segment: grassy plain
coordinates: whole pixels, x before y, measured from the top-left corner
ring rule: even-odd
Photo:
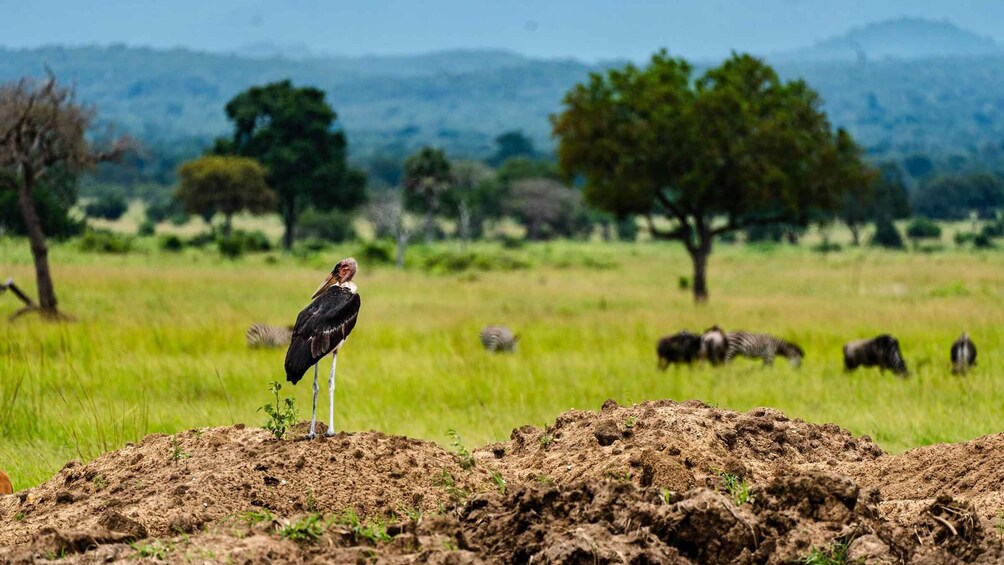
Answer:
[[[718,246],[710,264],[711,303],[696,307],[677,281],[691,272],[689,261],[679,244],[617,244],[560,242],[507,251],[530,261],[532,269],[439,275],[362,263],[357,280],[363,300],[360,322],[340,358],[335,423],[339,430],[374,429],[447,443],[446,429],[455,428],[468,446],[507,438],[513,426],[543,425],[568,408],[596,409],[609,397],[625,404],[658,398],[696,399],[738,410],[767,405],[813,422],[835,422],[857,434],[869,434],[891,452],[942,441],[960,441],[1004,430],[1004,323],[1004,252],[951,251],[926,254],[849,248],[826,256],[803,248]],[[51,251],[60,305],[78,321],[53,325],[32,318],[0,324],[0,463],[20,490],[46,480],[69,459],[89,459],[149,433],[242,422],[261,426],[265,418],[255,410],[269,399],[268,382],[283,379],[283,351],[248,351],[243,333],[251,322],[290,323],[336,259],[357,251],[352,244],[304,260],[276,253],[229,261],[193,250],[173,255],[153,250],[122,256],[83,254],[67,243]],[[802,344],[808,355],[800,370],[779,361],[770,369],[745,360],[717,370],[703,365],[656,370],[656,338],[685,328],[698,331],[715,322],[726,328],[773,332]],[[840,347],[847,340],[886,331],[898,336],[913,375],[905,380],[871,370],[843,374]],[[26,242],[0,238],[0,276],[11,276],[29,291],[34,277]],[[517,353],[491,356],[482,351],[476,333],[487,323],[506,323],[523,336]],[[948,345],[965,329],[980,348],[979,367],[964,379],[950,375]],[[295,395],[302,417],[309,417],[310,383],[306,380],[281,392]],[[0,295],[1,314],[12,312],[19,306],[12,296]],[[499,247],[485,244],[477,249],[495,254]]]

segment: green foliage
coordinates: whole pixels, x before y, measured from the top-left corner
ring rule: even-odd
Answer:
[[[361,246],[355,255],[362,263],[370,265],[385,265],[393,263],[395,259],[393,243],[382,240],[371,240],[362,242]]]
[[[111,220],[116,220],[122,217],[128,208],[128,203],[120,190],[109,190],[103,192],[93,200],[84,206],[84,212],[88,217]]]
[[[281,527],[278,532],[281,537],[300,543],[313,542],[319,539],[324,532],[326,527],[322,519],[321,515],[315,513],[305,516],[298,520],[289,522]]]
[[[437,274],[443,274],[458,273],[466,271],[508,271],[524,269],[529,267],[529,263],[515,255],[498,252],[487,252],[442,250],[428,253],[421,257],[422,267],[429,272]]]
[[[461,468],[465,470],[470,470],[475,466],[475,461],[473,457],[463,444],[460,436],[458,432],[452,428],[447,431],[447,435],[451,440],[450,444]]]
[[[95,230],[91,229],[86,231],[79,241],[79,249],[84,252],[118,254],[125,254],[131,252],[134,241],[132,237],[105,230]]]
[[[340,515],[335,518],[335,523],[347,526],[351,529],[353,535],[356,540],[364,539],[373,543],[390,541],[394,538],[387,531],[386,525],[383,521],[373,518],[365,522],[361,520],[355,511],[351,509],[346,509]]]
[[[188,220],[188,216],[184,211],[182,204],[177,199],[171,198],[165,198],[161,197],[146,202],[144,212],[145,217],[149,222],[158,223],[169,221],[176,225],[184,225]]]
[[[327,212],[321,212],[313,208],[309,208],[300,214],[297,222],[296,239],[305,239],[312,238],[334,243],[339,243],[355,239],[357,235],[354,226],[354,216],[350,213],[334,209]]]
[[[151,236],[155,235],[156,231],[156,225],[149,220],[143,220],[137,228],[137,235],[142,236]]]
[[[805,557],[802,562],[806,565],[845,565],[850,563],[847,553],[849,546],[849,542],[835,542],[827,548],[819,548],[813,547],[809,555]]]
[[[933,239],[940,238],[942,231],[940,226],[935,222],[927,218],[919,217],[914,219],[908,224],[906,232],[907,236],[911,239],[917,240],[922,239]]]
[[[295,406],[293,397],[285,397],[280,404],[279,392],[282,386],[280,383],[273,381],[270,385],[270,391],[275,397],[274,407],[272,404],[266,404],[260,407],[258,411],[263,411],[269,416],[269,420],[265,424],[264,428],[268,430],[278,439],[282,439],[288,428],[296,423],[298,416],[298,412]]]
[[[722,479],[726,493],[732,498],[735,505],[740,505],[753,501],[749,491],[750,486],[745,479],[737,475],[721,471],[717,471],[718,476]]]
[[[224,257],[231,259],[236,259],[242,257],[245,251],[243,238],[236,236],[221,236],[216,239],[218,252]]]
[[[493,470],[491,474],[491,478],[493,482],[496,486],[501,494],[505,495],[507,491],[507,485],[505,480],[501,474],[498,470]]]
[[[494,139],[497,148],[495,154],[487,161],[493,165],[498,165],[514,157],[522,157],[531,158],[535,157],[536,153],[532,139],[528,138],[521,130],[514,130],[503,133]]]
[[[998,176],[983,172],[964,175],[938,177],[923,185],[914,193],[913,206],[917,213],[933,219],[949,220],[966,219],[972,211],[984,218],[994,218],[997,211],[1004,209],[1004,180]]]
[[[242,512],[244,513],[237,514],[237,518],[248,525],[252,525],[263,522],[273,521],[275,518],[269,509],[264,508],[260,510]]]
[[[170,458],[174,461],[178,461],[189,458],[191,455],[183,451],[178,441],[177,436],[172,436],[172,443],[171,441],[172,448]]]
[[[182,203],[185,212],[209,217],[218,212],[225,216],[224,235],[230,235],[232,216],[244,210],[254,214],[261,214],[274,210],[277,202],[276,194],[267,185],[265,180],[266,170],[254,159],[245,157],[208,155],[185,163],[179,169],[179,186],[175,193],[175,198]]]
[[[905,246],[902,236],[892,221],[887,219],[879,219],[875,225],[875,232],[871,241],[871,245],[893,249],[903,249]]]
[[[39,217],[42,229],[46,236],[59,240],[78,235],[84,232],[86,225],[83,219],[75,217],[70,209],[77,203],[77,177],[63,168],[55,168],[35,188],[32,194],[36,213]],[[15,235],[28,235],[17,196],[12,184],[13,178],[0,169],[0,229]]]
[[[313,87],[296,88],[287,80],[250,88],[233,98],[225,107],[227,118],[235,125],[232,138],[217,140],[214,150],[216,154],[237,154],[257,159],[267,170],[267,182],[278,194],[280,212],[285,226],[284,246],[288,249],[292,246],[294,229],[299,213],[310,204],[324,211],[335,207],[347,211],[365,202],[365,176],[361,171],[349,168],[346,163],[347,144],[344,133],[331,129],[337,116],[325,100],[325,92]]]
[[[531,240],[546,240],[561,236],[572,237],[588,234],[593,225],[583,202],[581,193],[558,182],[546,179],[524,179],[512,183],[508,207],[513,216],[527,229],[527,238]]]
[[[175,547],[170,542],[162,541],[156,539],[148,543],[140,542],[131,542],[129,546],[137,552],[137,557],[144,558],[151,558],[157,560],[166,560]]]

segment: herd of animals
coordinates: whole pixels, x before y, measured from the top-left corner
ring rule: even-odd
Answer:
[[[785,357],[793,366],[799,366],[805,356],[804,351],[798,345],[770,334],[736,331],[727,333],[716,325],[697,335],[687,330],[662,337],[657,343],[658,367],[665,370],[670,364],[684,363],[688,364],[698,361],[706,361],[716,366],[729,362],[739,356],[762,359],[765,365],[770,365],[777,356]],[[881,370],[890,370],[900,376],[908,375],[908,369],[901,352],[898,340],[889,334],[882,334],[876,337],[850,341],[843,346],[843,357],[845,370],[850,371],[860,367],[877,367]],[[977,349],[967,333],[963,333],[951,346],[949,351],[953,372],[963,374],[976,363]]]

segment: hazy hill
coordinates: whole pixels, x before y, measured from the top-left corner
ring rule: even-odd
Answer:
[[[325,89],[349,137],[352,153],[358,157],[381,150],[401,154],[423,144],[439,145],[452,154],[479,157],[492,153],[494,137],[505,131],[522,128],[542,148],[552,147],[548,115],[560,110],[560,99],[571,86],[609,65],[592,65],[570,60],[540,60],[500,51],[453,51],[414,56],[349,58],[308,56],[294,60],[269,55],[270,46],[248,49],[255,57],[113,46],[19,50],[0,49],[0,81],[41,74],[47,65],[62,79],[76,82],[79,98],[98,107],[102,118],[156,146],[184,139],[208,139],[229,130],[222,108],[231,97],[250,86],[286,78]],[[972,55],[982,49],[992,51],[985,41],[944,23],[900,20],[859,29],[806,51],[798,57],[771,58],[785,78],[803,77],[820,92],[834,124],[846,127],[876,155],[899,155],[920,150],[947,153],[966,153],[990,143],[1000,146],[1004,133],[1004,53]],[[920,45],[906,41],[907,30],[916,27],[927,34],[928,53],[937,52],[940,56],[900,59],[876,55]],[[826,58],[819,54],[849,42],[867,46],[867,59]],[[948,37],[935,49],[932,29]],[[943,56],[954,44],[956,56]]]
[[[1004,53],[1001,46],[992,39],[972,33],[946,21],[937,21],[915,18],[902,18],[871,24],[853,29],[842,35],[819,42],[815,46],[789,53],[781,54],[778,58],[806,60],[847,60],[896,58],[907,59],[952,56],[978,56]]]

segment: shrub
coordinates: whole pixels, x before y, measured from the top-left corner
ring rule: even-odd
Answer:
[[[107,230],[88,230],[81,238],[79,245],[80,251],[89,252],[123,254],[130,252],[132,248],[133,241],[132,237],[114,233]]]
[[[973,238],[973,242],[975,247],[981,249],[986,249],[993,248],[994,246],[992,239],[983,234],[979,234]]]
[[[871,241],[871,245],[893,249],[903,249],[905,246],[902,237],[891,220],[887,219],[876,220],[876,230]]]
[[[993,223],[984,225],[981,231],[981,235],[991,238],[1004,237],[1004,220]]]
[[[121,218],[128,208],[128,204],[123,195],[118,192],[108,192],[98,196],[96,199],[84,206],[84,212],[88,217],[115,220]]]
[[[431,272],[438,273],[453,273],[474,270],[484,271],[499,270],[503,271],[523,269],[529,266],[526,261],[505,253],[485,253],[442,251],[426,256],[423,262],[424,267]]]
[[[308,209],[299,215],[296,232],[299,239],[315,238],[336,243],[354,239],[356,234],[352,215],[338,210],[333,210],[326,212],[322,212],[312,209]]]
[[[924,217],[919,217],[912,220],[909,224],[906,231],[908,237],[915,240],[920,239],[929,239],[940,238],[942,232],[941,228],[936,222]]]
[[[217,248],[221,255],[230,259],[237,259],[243,255],[245,250],[243,237],[232,235],[230,236],[224,236],[217,238]]]
[[[149,220],[145,220],[139,224],[137,232],[139,236],[151,236],[155,234],[156,228],[155,224]]]
[[[395,251],[393,245],[388,242],[379,241],[368,241],[363,243],[362,247],[357,254],[360,260],[368,264],[388,264],[394,262],[394,255]]]
[[[212,231],[208,231],[196,235],[190,238],[187,242],[187,246],[197,248],[202,248],[211,243],[216,242],[216,236]]]
[[[179,252],[184,248],[184,243],[178,235],[169,234],[162,237],[160,241],[160,246],[162,250],[173,252]]]
[[[230,237],[238,239],[242,242],[243,250],[247,252],[266,252],[272,250],[272,246],[271,242],[265,233],[259,230],[251,232],[240,230],[235,230]]]

